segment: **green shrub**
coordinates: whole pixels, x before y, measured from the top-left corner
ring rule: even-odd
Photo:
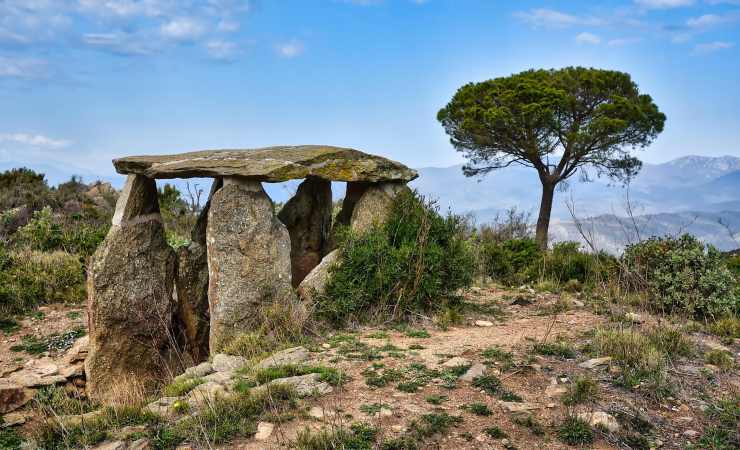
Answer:
[[[596,354],[602,356],[610,356],[621,369],[620,380],[622,384],[632,387],[646,381],[654,388],[650,391],[659,396],[665,387],[665,373],[666,355],[657,348],[646,335],[630,330],[617,330],[597,329],[591,345]]]
[[[592,378],[588,376],[581,377],[577,377],[569,387],[567,392],[562,399],[563,403],[567,406],[571,406],[592,401],[598,395],[599,389],[598,383]]]
[[[541,252],[535,240],[530,238],[510,239],[500,243],[489,243],[484,245],[483,254],[487,274],[496,280],[508,285],[516,285],[529,281],[528,269],[533,266],[541,257]]]
[[[462,234],[463,222],[460,217],[452,215],[440,216],[435,205],[414,192],[408,191],[397,195],[387,222],[359,235],[346,229],[341,233],[342,265],[335,266],[324,296],[319,297],[316,309],[317,316],[337,326],[352,321],[364,322],[380,319],[400,320],[415,312],[437,312],[450,303],[459,302],[457,291],[470,285],[474,274],[474,261],[468,244]]]
[[[41,304],[59,302],[73,303],[83,300],[85,296],[85,285],[82,265],[77,257],[64,252],[58,251],[47,253],[36,251],[23,251],[12,253],[6,253],[0,249],[0,312],[10,315],[25,312]]]
[[[54,213],[49,206],[35,212],[28,224],[19,229],[14,239],[19,243],[34,250],[45,251],[61,250],[85,257],[92,255],[106,235],[110,227],[108,217],[91,216],[87,214],[75,214],[67,215],[60,213]]]
[[[529,276],[533,279],[537,277],[562,283],[566,283],[576,281],[582,284],[588,284],[606,279],[616,265],[615,258],[605,253],[587,253],[579,250],[580,244],[576,242],[561,242],[553,244],[553,249],[545,254],[540,266],[534,268],[535,272]]]
[[[572,416],[567,418],[558,430],[558,437],[564,442],[569,445],[576,446],[580,446],[592,443],[594,438],[594,434],[589,424],[583,420]]]
[[[684,235],[678,238],[652,238],[627,247],[622,258],[622,265],[626,272],[629,287],[638,290],[646,290],[650,297],[654,309],[663,312],[683,311],[697,317],[717,317],[740,310],[740,302],[735,277],[727,267],[720,252],[711,246],[706,247],[693,236]]]
[[[22,206],[26,206],[35,210],[49,204],[51,197],[49,188],[45,179],[45,176],[26,168],[13,169],[0,173],[0,211]]]

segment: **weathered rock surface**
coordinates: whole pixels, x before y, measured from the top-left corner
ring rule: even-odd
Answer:
[[[304,347],[294,347],[276,353],[259,362],[255,367],[257,369],[262,369],[287,365],[299,365],[307,361],[310,357],[309,351]]]
[[[288,385],[292,386],[299,397],[304,397],[315,394],[322,395],[327,394],[333,391],[332,386],[321,380],[320,374],[314,373],[305,375],[275,379],[266,384],[261,386],[257,389],[268,386],[283,385]]]
[[[298,296],[305,302],[312,303],[317,296],[325,293],[326,289],[326,285],[329,279],[330,271],[334,265],[339,264],[340,258],[340,250],[338,249],[326,255],[321,261],[303,280],[299,285],[297,289]]]
[[[343,200],[342,205],[334,220],[333,227],[331,231],[329,246],[329,250],[336,248],[339,228],[349,226],[355,206],[370,185],[370,183],[364,182],[348,182],[346,186],[345,196]]]
[[[291,284],[290,239],[285,225],[275,216],[272,202],[258,182],[239,179],[225,179],[223,187],[214,194],[210,208],[207,227],[207,248],[209,275],[210,331],[210,350],[215,353],[240,333],[252,333],[262,325],[260,310],[265,307],[295,307],[297,302]]]
[[[278,214],[279,218],[287,228],[290,236],[291,246],[292,283],[295,288],[314,267],[318,265],[324,255],[327,246],[332,220],[332,201],[331,182],[320,178],[310,177],[300,184],[295,195],[288,201]]]
[[[125,393],[132,384],[147,389],[163,378],[169,357],[171,321],[174,307],[172,299],[176,256],[166,241],[158,209],[156,185],[153,180],[140,176],[129,176],[117,204],[112,228],[94,255],[88,279],[89,342],[89,354],[86,360],[87,388],[90,395],[97,400],[115,400],[116,395]]]
[[[222,187],[222,182],[219,178],[213,182],[209,198],[199,216],[191,235],[191,243],[178,251],[178,265],[176,285],[177,291],[177,312],[176,321],[181,333],[181,339],[184,350],[196,363],[206,360],[209,354],[210,311],[209,313],[208,292],[209,282],[206,237],[207,221],[211,200],[215,192]]]
[[[460,378],[460,380],[468,382],[472,382],[476,378],[484,375],[486,371],[486,366],[480,363],[474,363]]]
[[[307,145],[305,146],[279,146],[256,149],[200,151],[171,155],[135,156],[117,159],[113,163],[119,173],[126,174],[139,174],[154,178],[223,177],[239,176],[259,181],[280,182],[292,179],[301,179],[313,176],[334,181],[366,181],[370,182],[391,181],[410,181],[418,176],[416,172],[399,163],[377,156],[367,154],[353,149],[328,146]]]
[[[222,354],[216,354],[213,359],[212,364],[213,370],[219,372],[235,370],[239,369],[244,366],[247,362],[245,358],[238,356],[234,356]]]
[[[353,207],[350,223],[351,229],[356,232],[364,232],[369,230],[373,225],[380,224],[386,221],[390,213],[394,199],[401,191],[410,189],[403,183],[393,182],[370,184]]]
[[[602,411],[595,411],[593,412],[583,412],[578,414],[578,418],[587,422],[593,427],[600,427],[611,432],[617,432],[620,428],[619,422],[611,415]]]
[[[33,391],[28,389],[21,385],[4,379],[0,379],[0,414],[4,414],[15,410],[23,406],[33,398]]]

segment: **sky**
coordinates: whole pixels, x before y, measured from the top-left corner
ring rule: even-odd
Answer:
[[[74,173],[112,174],[111,158],[129,155],[179,152],[199,149],[242,148],[289,144],[324,144],[350,147],[389,157],[413,167],[448,166],[462,162],[435,117],[462,84],[513,74],[522,70],[577,65],[627,71],[668,117],[664,133],[641,156],[646,162],[661,162],[685,155],[740,155],[740,0],[616,0],[612,1],[373,0],[0,0],[0,164],[55,167]]]

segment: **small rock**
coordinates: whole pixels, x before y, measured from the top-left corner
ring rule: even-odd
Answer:
[[[19,412],[14,413],[9,413],[4,415],[1,424],[0,422],[0,427],[8,427],[20,425],[24,424],[31,415],[27,413]]]
[[[611,357],[603,357],[601,358],[594,358],[578,364],[579,367],[587,369],[593,369],[599,366],[605,365],[610,363],[612,359]]]
[[[41,376],[31,371],[23,370],[12,374],[9,378],[10,381],[28,388],[31,388],[65,383],[68,380],[63,376],[59,375]]]
[[[176,402],[183,400],[183,397],[163,397],[147,405],[144,409],[154,414],[159,415],[165,417],[172,417],[176,415],[173,406]]]
[[[66,353],[63,361],[67,364],[72,364],[78,362],[84,361],[88,354],[89,342],[89,336],[84,336],[76,341],[70,349]]]
[[[559,397],[565,394],[568,390],[566,386],[555,384],[549,384],[545,390],[545,395],[549,398],[554,398]]]
[[[326,349],[330,349],[331,347],[332,346],[328,343],[324,343],[320,346],[322,346],[322,348]]]
[[[573,298],[572,302],[575,307],[577,307],[581,308],[585,306],[585,305],[582,301],[574,299]]]
[[[78,377],[82,377],[84,374],[84,363],[78,363],[71,365],[65,366],[60,369],[59,374],[67,379]]]
[[[476,378],[484,375],[486,370],[486,366],[480,363],[474,363],[460,378],[460,380],[468,382],[472,382]]]
[[[305,397],[315,393],[321,395],[327,394],[333,391],[333,388],[327,383],[320,380],[320,375],[316,373],[312,373],[306,375],[275,379],[268,383],[268,385],[274,385],[287,384],[294,387],[297,395],[301,397]]]
[[[683,432],[683,436],[687,437],[688,438],[693,438],[697,437],[699,433],[696,431],[692,429],[688,429]]]
[[[147,450],[152,448],[149,439],[143,438],[141,438],[133,442],[128,446],[127,450]]]
[[[204,377],[203,378],[204,381],[217,383],[223,385],[229,385],[232,380],[234,376],[234,371],[228,370],[230,371],[225,371],[215,372],[211,374]]]
[[[509,412],[514,413],[528,412],[533,410],[540,409],[540,406],[533,404],[525,402],[500,402],[502,407]]]
[[[484,320],[479,320],[475,321],[475,326],[482,327],[492,327],[494,324],[492,322]]]
[[[111,442],[104,442],[92,448],[92,450],[126,450],[127,447],[125,441],[113,441]]]
[[[309,412],[309,416],[316,419],[323,419],[325,414],[323,408],[316,406],[310,408]]]
[[[261,369],[286,365],[300,365],[309,359],[310,355],[307,349],[303,347],[294,347],[276,353],[268,357],[257,364],[256,368]]]
[[[204,377],[214,372],[214,369],[211,363],[207,362],[204,362],[200,364],[192,367],[187,368],[184,373],[187,377],[193,378]]]
[[[55,375],[59,373],[59,369],[57,365],[49,358],[40,358],[42,359],[30,360],[23,366],[30,372],[41,377]]]
[[[218,397],[224,397],[227,393],[223,385],[215,382],[207,382],[194,387],[187,395],[187,401],[192,406],[197,407],[211,403]]]
[[[633,312],[630,312],[625,314],[625,318],[630,321],[634,323],[642,323],[643,321],[642,317],[638,314]]]
[[[130,437],[136,434],[141,434],[146,433],[147,427],[143,425],[137,426],[127,426],[113,433],[113,437],[119,440],[126,440]]]
[[[5,379],[0,379],[0,414],[11,412],[27,404],[34,397],[34,392],[20,384],[15,383]]]
[[[549,409],[555,408],[556,407],[556,403],[549,403],[545,406]]]
[[[378,416],[383,417],[389,417],[393,415],[393,411],[391,409],[383,407],[382,406],[378,413]]]
[[[93,421],[97,419],[105,413],[104,409],[100,409],[94,411],[79,415],[69,415],[61,416],[57,419],[63,426],[68,427],[73,427],[78,426],[83,423]]]
[[[601,411],[596,411],[592,413],[579,413],[578,418],[587,422],[593,427],[599,426],[611,432],[617,432],[620,428],[619,424],[615,417],[605,412]]]
[[[274,429],[274,424],[269,422],[259,422],[257,426],[257,431],[254,437],[256,441],[266,441],[271,435]]]
[[[454,357],[442,364],[442,366],[448,368],[452,368],[462,366],[467,366],[471,364],[469,360],[465,358],[461,357],[457,356],[459,357]]]
[[[400,433],[404,431],[405,431],[405,427],[401,425],[392,425],[391,427],[392,431],[397,432],[395,433]]]
[[[239,369],[243,367],[247,362],[245,358],[238,356],[234,356],[222,354],[216,354],[213,359],[212,366],[213,370],[218,372],[227,371],[231,371]]]

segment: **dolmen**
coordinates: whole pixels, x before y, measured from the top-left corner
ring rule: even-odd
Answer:
[[[415,171],[399,163],[353,149],[308,145],[271,147],[257,149],[200,151],[171,155],[133,156],[113,160],[117,172],[128,176],[116,206],[111,229],[93,257],[88,278],[88,297],[90,348],[85,364],[89,395],[101,401],[116,402],[139,390],[149,391],[189,365],[203,361],[241,335],[259,330],[265,309],[276,308],[305,311],[310,292],[326,281],[328,261],[337,259],[335,230],[342,225],[359,232],[385,219],[394,196],[418,175]],[[190,245],[177,251],[168,245],[158,203],[155,179],[190,178],[214,178],[210,195],[192,231]],[[274,183],[303,178],[295,195],[278,212],[261,183]],[[347,182],[346,193],[339,213],[333,219],[331,182]]]

